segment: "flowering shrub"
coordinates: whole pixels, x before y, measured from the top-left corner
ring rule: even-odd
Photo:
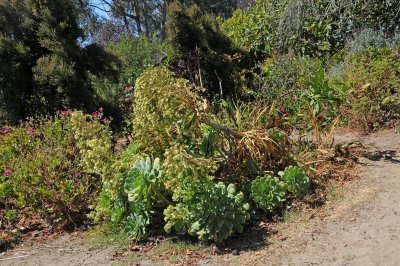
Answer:
[[[0,138],[0,151],[2,155],[0,159],[0,204],[9,206],[17,211],[27,208],[40,213],[51,224],[60,223],[66,226],[76,225],[84,220],[86,214],[90,211],[89,205],[93,204],[100,187],[100,176],[107,173],[104,169],[108,159],[106,150],[111,152],[111,144],[107,121],[102,121],[100,111],[96,117],[85,115],[80,112],[63,112],[53,117],[43,118],[29,121],[17,127],[1,129]]]

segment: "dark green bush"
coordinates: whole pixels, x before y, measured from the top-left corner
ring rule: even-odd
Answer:
[[[18,124],[19,120],[32,116],[43,115],[53,115],[58,111],[67,108],[77,108],[87,112],[99,107],[93,88],[90,83],[90,76],[107,77],[111,79],[116,74],[108,67],[117,60],[101,48],[93,44],[89,44],[83,33],[83,19],[87,14],[86,1],[68,0],[44,0],[42,1],[0,1],[0,64],[0,124],[9,123]]]
[[[187,79],[197,86],[205,88],[208,96],[230,97],[236,96],[240,93],[238,84],[240,70],[250,64],[250,59],[245,52],[237,48],[223,32],[219,28],[217,20],[213,17],[209,15],[205,15],[196,5],[186,8],[176,0],[168,6],[168,10],[167,33],[168,41],[174,52],[175,60],[171,62],[170,67],[174,72]]]

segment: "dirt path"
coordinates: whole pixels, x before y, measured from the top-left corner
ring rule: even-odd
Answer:
[[[278,238],[270,246],[258,250],[241,252],[239,256],[233,255],[214,256],[200,262],[201,265],[400,265],[400,135],[390,131],[386,131],[366,137],[355,137],[351,135],[341,135],[337,142],[356,140],[361,142],[367,150],[359,165],[355,170],[361,177],[346,194],[342,199],[333,201],[323,208],[327,215],[320,215],[306,221],[280,225]],[[67,236],[45,245],[41,244],[31,247],[21,246],[0,256],[0,265],[110,265],[117,262],[111,260],[113,252],[111,247],[104,249],[93,249],[86,245],[79,244],[80,241]],[[151,263],[135,263],[134,265],[151,265]],[[129,264],[120,262],[116,264]]]
[[[357,137],[350,135],[341,135],[337,142],[360,141],[366,149],[358,167],[353,170],[361,177],[346,194],[343,199],[334,201],[323,208],[328,215],[309,220],[298,226],[287,226],[277,229],[283,232],[279,239],[285,241],[278,241],[266,249],[241,253],[240,256],[224,256],[218,259],[213,258],[202,263],[206,265],[345,265],[400,265],[400,134],[396,134],[391,131],[387,131],[364,137]]]
[[[359,139],[369,151],[361,162],[363,166],[359,168],[362,178],[353,198],[338,214],[323,222],[319,228],[310,235],[306,234],[302,239],[303,244],[299,253],[289,255],[282,259],[282,264],[305,265],[396,265],[400,265],[400,136],[387,132]]]
[[[66,266],[72,265],[76,266],[81,265],[110,265],[111,263],[110,257],[112,253],[112,247],[105,249],[101,249],[91,248],[84,244],[83,244],[81,239],[66,235],[67,236],[60,237],[52,241],[46,241],[46,243],[25,243],[7,252],[0,257],[0,265],[9,265],[18,266],[22,265],[31,266],[53,265]]]

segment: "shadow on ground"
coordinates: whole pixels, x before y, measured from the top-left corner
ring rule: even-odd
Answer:
[[[397,152],[394,150],[377,150],[375,151],[365,152],[361,155],[364,157],[372,161],[377,161],[384,160],[392,163],[399,164],[400,162],[400,160],[395,158],[395,157],[399,157],[397,156]]]

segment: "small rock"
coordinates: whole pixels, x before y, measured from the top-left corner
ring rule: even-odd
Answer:
[[[240,251],[238,250],[234,250],[232,253],[232,255],[236,256],[240,255]]]

